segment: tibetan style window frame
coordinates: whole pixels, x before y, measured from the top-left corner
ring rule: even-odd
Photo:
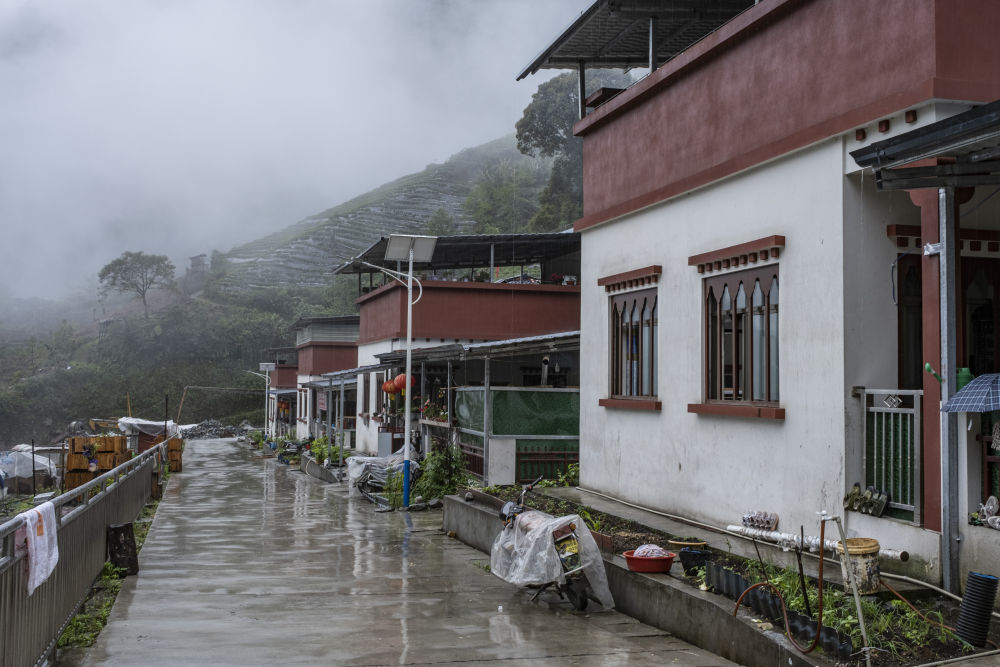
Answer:
[[[777,322],[778,312],[779,272],[777,264],[704,279],[705,329],[705,357],[706,399],[739,402],[779,403],[779,396],[777,377],[779,352],[777,342]],[[731,362],[727,380],[726,361],[727,357]]]
[[[609,356],[608,363],[609,398],[599,400],[599,404],[605,407],[658,410],[661,404],[657,399],[657,343],[658,321],[657,317],[658,291],[656,286],[614,294],[609,297]]]
[[[783,419],[778,381],[780,353],[778,330],[780,280],[778,262],[706,277],[702,282],[704,353],[703,364],[704,400],[702,404],[689,405],[689,412]]]
[[[779,256],[785,249],[785,236],[773,235],[736,245],[690,256],[687,263],[705,277],[702,281],[703,402],[687,405],[690,413],[784,420],[786,411],[780,405],[777,383],[780,346],[777,333],[778,319],[777,297]],[[765,335],[761,347],[764,357],[763,367],[768,374],[763,383],[765,400],[755,400],[753,366],[754,288],[750,287],[750,297],[744,287],[743,299],[750,298],[750,308],[742,313],[747,329],[743,337],[748,364],[744,364],[745,391],[749,392],[749,398],[736,400],[736,373],[733,369],[733,398],[724,398],[723,384],[725,372],[722,344],[724,338],[721,302],[717,300],[714,310],[719,333],[713,333],[712,311],[709,294],[723,293],[719,286],[735,282],[737,288],[730,296],[730,317],[737,315],[735,299],[741,282],[751,278],[750,285],[756,285],[761,276],[771,277],[769,281],[761,281],[761,305]],[[739,339],[732,335],[731,358],[736,361],[739,350]],[[772,298],[771,283],[776,290]],[[734,334],[736,321],[732,320]],[[768,293],[763,294],[765,284]]]

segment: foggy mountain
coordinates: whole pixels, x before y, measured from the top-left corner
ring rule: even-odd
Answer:
[[[532,165],[543,171],[543,182],[547,177],[551,162],[525,156],[517,150],[514,137],[510,135],[479,146],[462,150],[442,164],[431,164],[420,172],[402,177],[351,200],[309,217],[263,238],[235,248],[224,254],[226,273],[215,281],[217,290],[230,291],[268,287],[319,287],[331,284],[333,269],[344,261],[356,255],[380,237],[393,233],[424,233],[427,222],[438,209],[443,209],[453,218],[460,233],[472,225],[463,209],[463,203],[487,168],[502,164],[510,166]]]

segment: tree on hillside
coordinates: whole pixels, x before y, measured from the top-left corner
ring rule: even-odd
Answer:
[[[466,214],[476,222],[472,230],[477,234],[495,234],[520,233],[529,231],[527,223],[538,209],[534,194],[540,187],[542,178],[538,170],[522,166],[515,166],[505,161],[484,169],[480,180],[473,188],[463,205]]]
[[[554,159],[548,183],[539,197],[539,207],[529,225],[531,231],[556,231],[566,227],[582,215],[582,140],[572,134],[572,127],[579,115],[578,76],[576,72],[567,72],[541,84],[515,127],[518,149],[526,155],[550,157]],[[601,87],[625,88],[632,83],[632,76],[619,70],[590,70],[587,74],[588,94]]]
[[[126,252],[102,268],[98,275],[104,294],[111,290],[123,293],[133,293],[142,301],[146,318],[148,314],[147,292],[155,288],[172,288],[175,268],[165,255],[147,255],[142,252]]]
[[[434,236],[443,236],[454,235],[456,232],[456,227],[454,219],[444,208],[438,208],[428,221],[426,228],[426,234]]]

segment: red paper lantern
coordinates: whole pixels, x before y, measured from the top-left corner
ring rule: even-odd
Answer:
[[[386,380],[382,386],[383,391],[388,394],[394,394],[396,391],[395,386],[392,380]]]
[[[405,374],[400,374],[395,377],[394,382],[396,390],[402,390],[406,387],[407,379]],[[414,378],[410,377],[410,386],[414,386],[415,382]]]

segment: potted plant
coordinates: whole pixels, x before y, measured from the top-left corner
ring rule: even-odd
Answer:
[[[678,551],[685,548],[701,550],[706,547],[706,541],[703,540],[697,537],[682,537],[668,540],[668,545],[672,551]]]
[[[699,568],[704,567],[709,555],[709,551],[702,549],[695,549],[688,547],[684,547],[677,552],[679,556],[685,575],[690,576],[694,576]]]

